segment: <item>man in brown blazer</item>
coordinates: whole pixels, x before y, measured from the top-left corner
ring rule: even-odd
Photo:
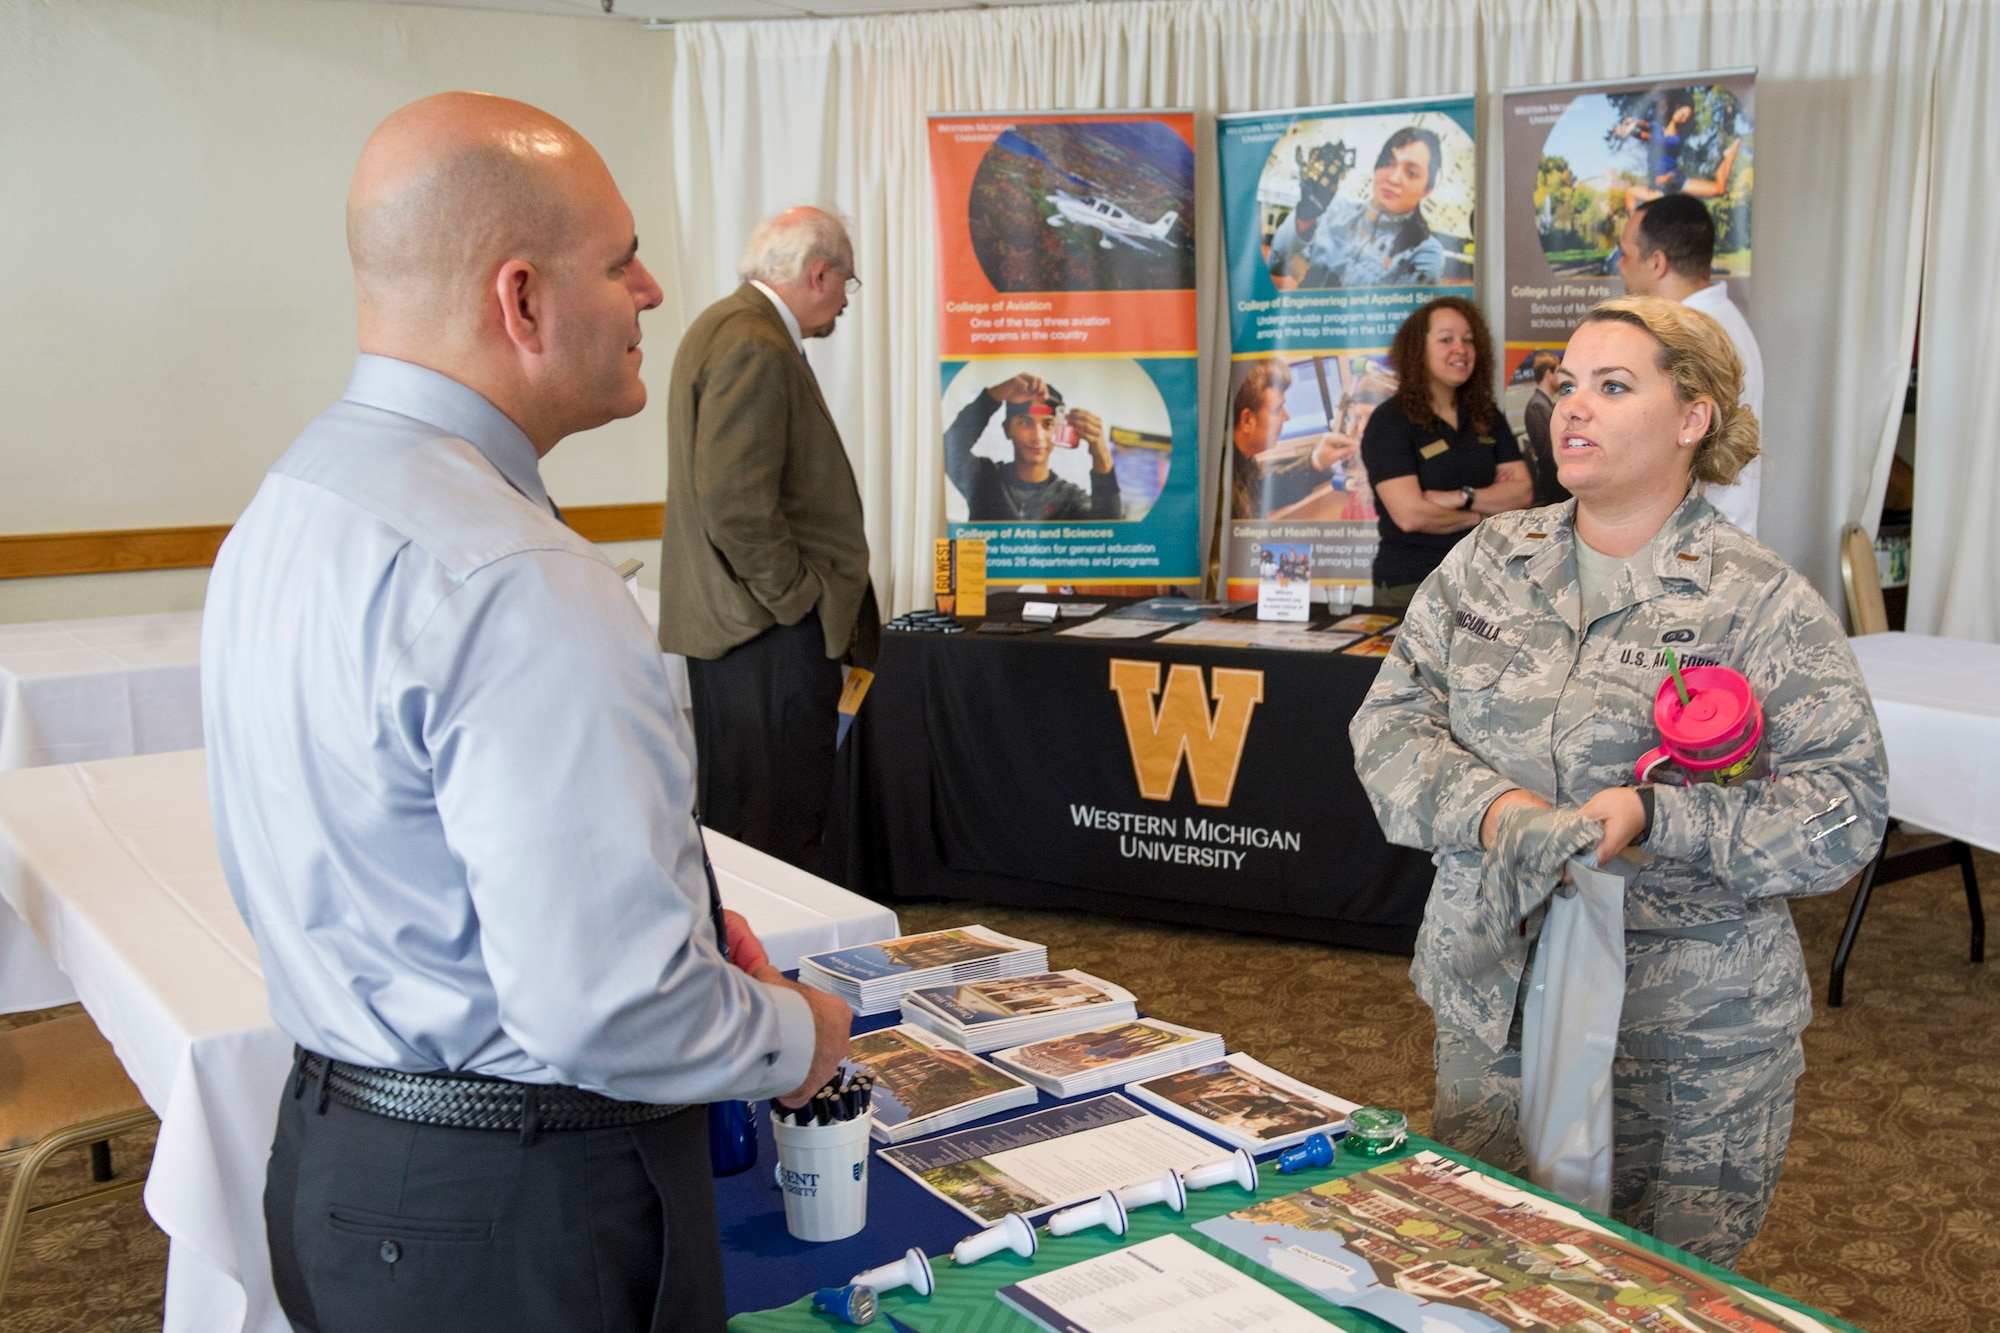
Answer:
[[[660,643],[687,659],[698,763],[698,808],[706,825],[817,874],[832,788],[842,662],[872,666],[881,639],[859,494],[843,445],[804,353],[805,339],[829,336],[856,285],[851,244],[839,219],[815,208],[793,208],[757,225],[738,270],[743,285],[697,317],[677,349],[670,386],[668,482],[661,581]]]

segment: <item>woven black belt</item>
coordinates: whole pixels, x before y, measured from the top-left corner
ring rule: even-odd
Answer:
[[[295,1098],[313,1090],[322,1111],[328,1101],[388,1118],[442,1127],[517,1132],[530,1141],[538,1131],[570,1131],[624,1127],[658,1121],[689,1109],[680,1105],[660,1105],[620,1100],[571,1086],[526,1084],[471,1074],[401,1072],[353,1065],[301,1049],[297,1052],[292,1091]]]

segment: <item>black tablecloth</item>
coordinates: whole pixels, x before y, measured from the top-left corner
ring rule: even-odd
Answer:
[[[1406,953],[1412,948],[1433,872],[1427,855],[1387,845],[1353,770],[1347,725],[1379,668],[1379,659],[1325,653],[1069,638],[1047,630],[1025,635],[887,633],[873,686],[844,745],[828,846],[827,873],[879,900],[935,896],[1180,921]],[[1178,754],[1169,800],[1143,796],[1140,768],[1156,794]],[[994,619],[1013,619],[1018,597],[995,597]],[[1198,762],[1204,779],[1198,792],[1189,767]]]

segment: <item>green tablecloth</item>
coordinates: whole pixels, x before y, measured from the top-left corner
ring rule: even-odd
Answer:
[[[1134,1210],[1128,1235],[1117,1239],[1099,1228],[1061,1239],[1042,1234],[1040,1251],[1032,1261],[1005,1253],[964,1269],[933,1255],[937,1289],[930,1298],[915,1297],[906,1289],[883,1294],[880,1308],[919,1333],[1040,1333],[1039,1326],[994,1299],[995,1290],[1038,1272],[1046,1272],[1173,1231],[1244,1272],[1251,1274],[1342,1329],[1379,1333],[1390,1326],[1366,1314],[1344,1309],[1192,1230],[1192,1224],[1244,1208],[1251,1198],[1232,1185],[1190,1195],[1188,1211],[1177,1216],[1158,1206]],[[1818,1319],[1832,1329],[1862,1333],[1853,1326],[1603,1217],[1596,1217],[1607,1229],[1647,1250]],[[729,1322],[733,1333],[817,1333],[848,1327],[829,1315],[813,1312],[809,1293],[788,1306],[739,1315]],[[1270,1161],[1263,1164],[1257,1198],[1268,1200],[1381,1164],[1358,1161],[1343,1153],[1333,1167],[1282,1177]],[[1555,1196],[1432,1142],[1414,1137],[1402,1155],[1427,1149],[1549,1199]]]

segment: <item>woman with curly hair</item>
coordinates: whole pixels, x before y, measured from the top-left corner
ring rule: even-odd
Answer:
[[[1603,865],[1628,850],[1619,959],[1625,980],[1612,1063],[1611,1215],[1718,1264],[1730,1264],[1761,1228],[1786,1154],[1812,994],[1787,900],[1832,892],[1871,861],[1887,821],[1886,771],[1871,699],[1839,620],[1804,577],[1712,509],[1701,487],[1729,484],[1759,451],[1759,423],[1742,401],[1743,367],[1724,328],[1708,315],[1662,298],[1624,297],[1597,305],[1570,338],[1560,367],[1552,434],[1560,477],[1572,501],[1492,520],[1452,551],[1421,591],[1350,730],[1357,771],[1390,842],[1431,851],[1438,868],[1415,947],[1412,981],[1436,1018],[1433,1138],[1506,1171],[1522,1172],[1522,1003],[1536,984],[1545,914],[1571,855]],[[1741,777],[1656,785],[1636,764],[1660,740],[1655,710],[1675,663],[1734,670],[1753,691],[1763,724],[1757,764]]]
[[[1391,358],[1398,383],[1397,398],[1376,408],[1363,435],[1361,453],[1376,495],[1380,536],[1373,572],[1375,607],[1402,608],[1463,535],[1487,516],[1527,506],[1532,498],[1532,483],[1515,437],[1494,400],[1492,338],[1476,305],[1461,297],[1440,297],[1420,307],[1405,320],[1392,342]]]

